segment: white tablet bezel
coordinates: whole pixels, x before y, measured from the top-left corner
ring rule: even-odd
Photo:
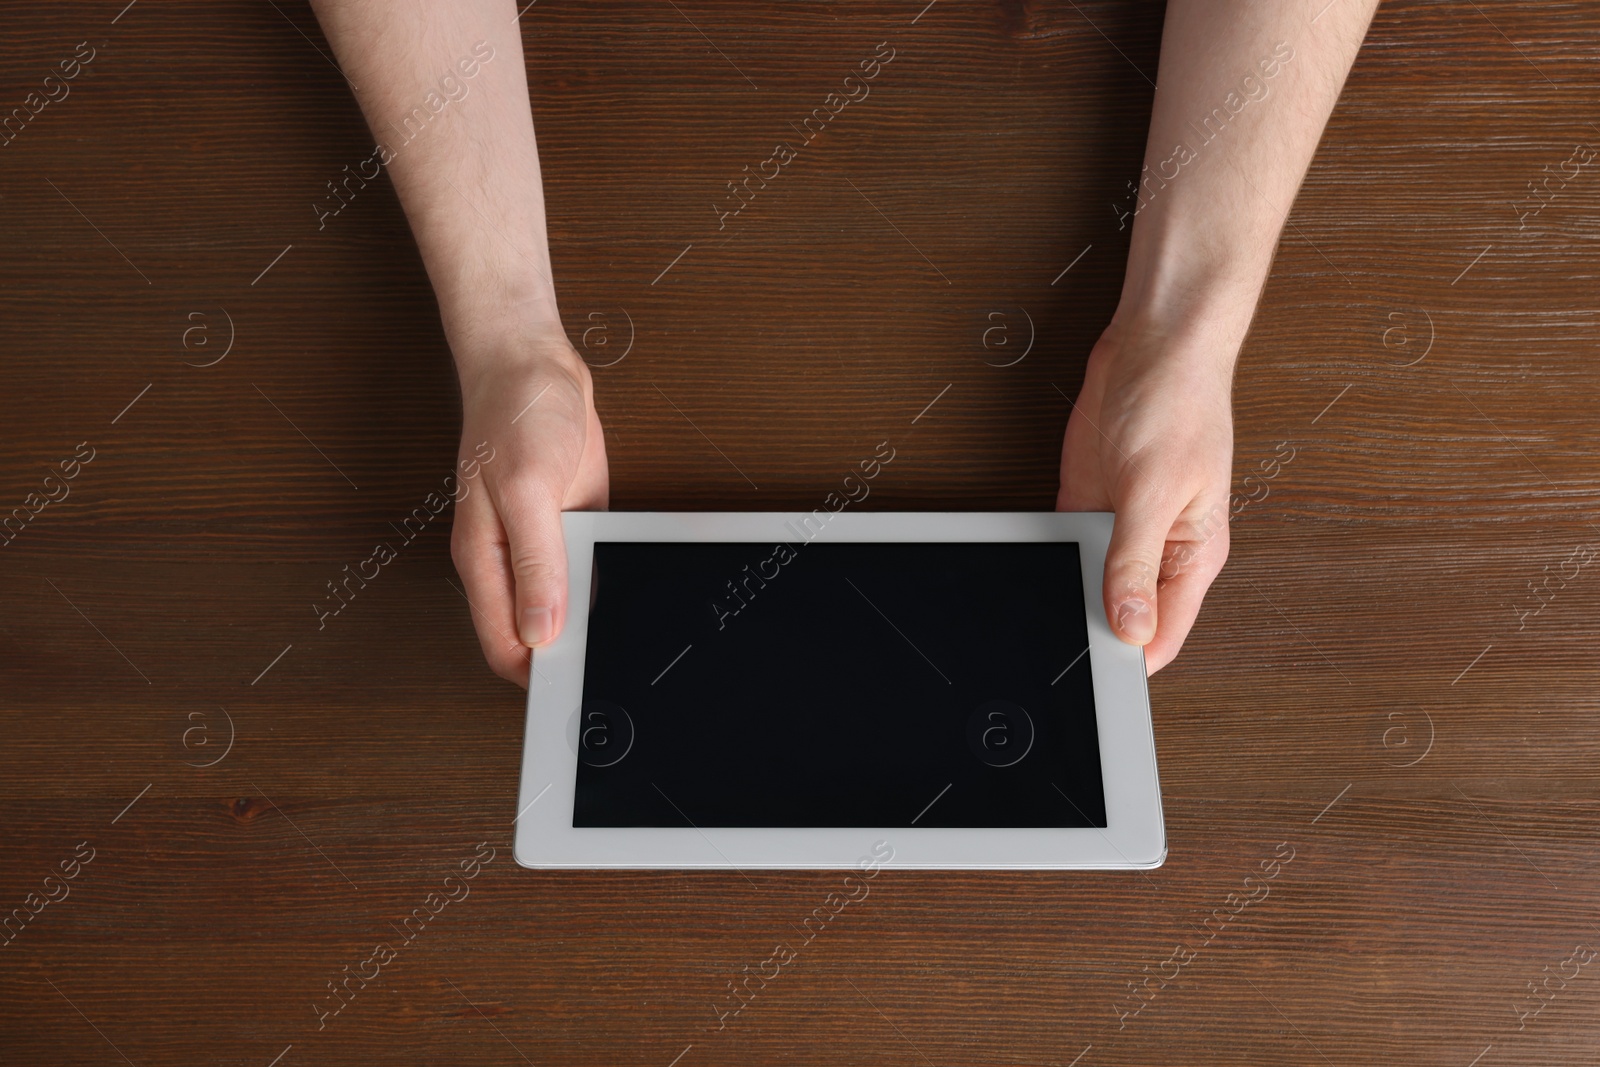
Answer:
[[[529,868],[848,868],[856,865],[865,839],[882,839],[893,849],[892,866],[906,868],[1126,869],[1158,867],[1165,859],[1166,847],[1143,650],[1112,635],[1102,599],[1103,566],[1114,520],[1110,513],[837,513],[821,510],[815,513],[682,513],[570,512],[563,515],[569,574],[569,611],[561,637],[535,653],[528,692],[525,743],[514,842],[515,861]],[[798,542],[797,530],[811,530],[823,515],[828,519],[810,540],[834,542],[994,542],[1071,541],[1079,543],[1107,820],[1106,828],[961,829],[929,827],[849,828],[576,828],[571,825],[577,772],[576,737],[585,657],[593,548],[595,541]]]

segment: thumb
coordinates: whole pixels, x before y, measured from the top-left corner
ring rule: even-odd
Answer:
[[[1114,632],[1126,642],[1141,646],[1151,641],[1157,630],[1157,584],[1167,537],[1181,509],[1148,492],[1134,494],[1117,509],[1106,561],[1103,595],[1108,618]]]
[[[551,643],[559,633],[565,620],[567,603],[566,556],[560,506],[561,495],[549,479],[515,482],[500,503],[501,518],[507,535],[509,563],[515,585],[514,603],[517,633],[522,643],[532,649]]]

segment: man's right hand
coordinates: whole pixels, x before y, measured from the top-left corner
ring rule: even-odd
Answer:
[[[561,514],[564,510],[603,510],[608,504],[609,478],[602,429],[594,405],[590,371],[569,342],[558,321],[517,319],[512,325],[475,330],[472,338],[452,338],[463,393],[463,430],[458,471],[465,475],[476,463],[478,475],[458,505],[452,533],[452,557],[465,584],[475,627],[487,661],[496,674],[527,687],[531,649],[549,644],[563,628],[567,611],[567,568]],[[487,463],[478,448],[486,440],[493,450]]]

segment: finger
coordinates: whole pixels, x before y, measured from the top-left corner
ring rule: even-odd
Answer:
[[[507,536],[509,559],[515,585],[515,630],[523,645],[531,649],[549,645],[560,633],[565,621],[567,602],[566,554],[561,514],[582,465],[587,440],[588,402],[584,375],[554,374],[516,418],[508,429],[507,451],[514,464],[496,473],[486,486]]]
[[[528,651],[516,634],[514,613],[515,589],[506,536],[487,493],[472,490],[457,504],[451,539],[451,555],[463,582],[473,621],[485,659],[497,675],[526,687],[528,683]]]
[[[556,638],[564,623],[567,605],[566,555],[561,516],[561,504],[569,474],[532,464],[517,475],[497,486],[499,515],[508,539],[508,557],[515,587],[515,631],[524,647],[535,648],[546,646]]]
[[[1169,541],[1158,585],[1159,623],[1156,635],[1145,648],[1147,671],[1152,674],[1166,666],[1177,656],[1197,618],[1205,596],[1226,561],[1229,549],[1228,532],[1225,524],[1200,540]]]
[[[1103,594],[1107,617],[1114,632],[1127,643],[1144,646],[1154,638],[1158,628],[1157,593],[1161,565],[1168,535],[1183,506],[1182,502],[1152,488],[1137,488],[1118,506],[1106,561]]]

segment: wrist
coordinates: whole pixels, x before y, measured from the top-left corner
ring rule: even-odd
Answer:
[[[511,268],[503,266],[444,285],[436,285],[442,323],[463,383],[489,369],[509,363],[518,363],[570,348],[560,316],[553,288],[546,279],[512,272]]]
[[[548,266],[540,276],[528,277],[526,268],[519,270],[509,264],[436,281],[434,286],[440,309],[441,321],[453,347],[476,348],[486,341],[510,333],[561,331],[561,318],[553,286],[548,279]]]
[[[1163,339],[1165,347],[1179,357],[1209,362],[1229,375],[1253,316],[1272,260],[1277,235],[1247,234],[1234,227],[1218,231],[1191,213],[1182,218],[1167,212],[1153,212],[1136,223],[1121,295],[1113,323],[1126,330]]]
[[[572,345],[552,301],[531,297],[482,302],[471,306],[458,305],[453,314],[445,315],[445,326],[464,400],[484,399],[485,391],[494,392],[505,375],[551,372],[580,379],[588,370]]]

